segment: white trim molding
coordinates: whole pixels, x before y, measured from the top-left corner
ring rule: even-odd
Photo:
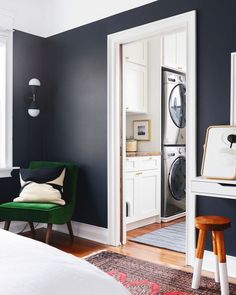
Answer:
[[[96,226],[78,222],[76,221],[72,221],[72,227],[74,235],[78,237],[93,241],[104,244],[108,244],[108,230],[109,229]],[[54,230],[68,234],[68,230],[67,225],[53,225],[53,230]],[[46,226],[47,225],[43,226],[46,227]]]
[[[1,115],[2,120],[1,123],[3,127],[2,132],[2,136],[1,140],[5,139],[4,140],[4,145],[2,142],[1,151],[1,166],[0,177],[10,177],[11,175],[10,173],[12,169],[13,155],[12,157],[13,149],[13,96],[13,15],[8,14],[4,11],[0,10],[0,38],[6,47],[6,84],[3,112]]]
[[[203,270],[214,272],[215,270],[215,256],[213,252],[209,251],[204,251],[203,266]],[[236,266],[235,268],[236,262],[236,257],[227,255],[226,261],[227,265],[228,273],[229,277],[236,278]]]
[[[28,223],[29,222],[21,221],[11,221],[11,222],[10,226],[9,231],[18,234],[16,233],[20,233],[30,231],[30,227]],[[39,223],[34,223],[35,229],[43,228],[44,227],[43,224]],[[3,229],[4,227],[4,221],[0,222],[0,228]]]
[[[78,222],[76,221],[72,221],[72,227],[74,235],[81,238],[97,242],[103,244],[108,244],[108,230],[107,228],[103,228],[96,226]],[[12,221],[10,225],[10,227],[9,231],[15,233],[31,231],[28,222],[16,221]],[[59,225],[53,224],[53,230],[64,233],[68,235],[68,229],[66,224],[62,225]],[[34,226],[35,225],[37,229],[42,228],[47,228],[46,224],[34,222]],[[4,229],[4,222],[0,222],[0,228]]]
[[[12,176],[11,174],[13,170],[17,170],[21,168],[19,167],[8,167],[4,168],[0,168],[0,178],[7,178]]]
[[[0,178],[6,178],[11,177],[11,173],[13,169],[14,168],[0,168]]]
[[[109,244],[116,246],[120,244],[121,231],[125,234],[125,221],[123,218],[123,229],[121,228],[120,215],[121,217],[120,196],[120,156],[123,155],[123,166],[125,163],[124,153],[120,153],[120,147],[124,147],[121,134],[121,117],[121,111],[125,112],[122,101],[121,88],[121,79],[120,66],[121,54],[120,49],[122,44],[149,38],[181,28],[185,28],[187,32],[187,81],[186,85],[188,99],[186,117],[187,115],[187,137],[186,135],[187,151],[186,158],[187,165],[186,169],[187,173],[186,177],[187,211],[187,264],[193,264],[195,253],[195,248],[194,219],[196,207],[196,201],[195,196],[191,193],[190,186],[191,179],[196,177],[196,101],[196,11],[192,11],[187,13],[164,19],[137,27],[116,33],[108,36],[107,40],[108,52],[108,76],[107,103],[108,117],[107,122],[108,138],[107,142],[108,158],[108,220]]]
[[[232,52],[234,53],[231,53],[231,88],[230,92],[231,96],[230,105],[230,124],[232,125],[236,125],[236,52]]]

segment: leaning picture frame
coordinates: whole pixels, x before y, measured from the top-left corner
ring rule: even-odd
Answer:
[[[142,141],[150,141],[151,139],[151,120],[134,120],[133,123],[133,136],[135,140]]]
[[[216,179],[235,180],[236,178],[236,126],[230,125],[219,125],[217,126],[212,126],[208,127],[206,134],[202,164],[201,171],[201,175],[205,178]]]

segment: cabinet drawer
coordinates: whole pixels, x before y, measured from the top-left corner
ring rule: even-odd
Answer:
[[[161,169],[161,157],[159,156],[152,156],[146,157],[146,156],[144,157],[127,157],[126,160],[126,171],[128,172],[137,171],[154,170],[152,169],[159,170]]]
[[[214,195],[222,195],[222,197],[231,196],[236,198],[236,186],[229,185],[221,183],[214,182],[198,181],[192,181],[192,185],[191,189],[193,193],[199,194]]]
[[[148,170],[153,169],[160,170],[160,157],[146,157],[140,160],[140,170]]]

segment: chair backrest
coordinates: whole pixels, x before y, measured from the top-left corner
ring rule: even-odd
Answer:
[[[40,161],[34,161],[30,162],[29,168],[33,169],[42,168],[48,168],[65,167],[66,169],[66,173],[64,183],[64,193],[66,204],[69,205],[74,208],[76,200],[77,187],[78,177],[78,168],[75,164],[66,162],[60,162]]]

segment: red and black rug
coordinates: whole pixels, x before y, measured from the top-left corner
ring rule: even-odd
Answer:
[[[199,290],[195,291],[191,289],[192,274],[183,271],[177,270],[156,264],[108,251],[104,251],[86,258],[87,261],[93,264],[119,281],[127,288],[128,288],[131,294],[136,295],[155,295],[159,294],[166,295],[188,295],[193,294],[216,295],[220,295],[220,285],[210,278],[202,277],[201,280],[201,285]],[[230,284],[230,295],[236,295],[236,285]]]

